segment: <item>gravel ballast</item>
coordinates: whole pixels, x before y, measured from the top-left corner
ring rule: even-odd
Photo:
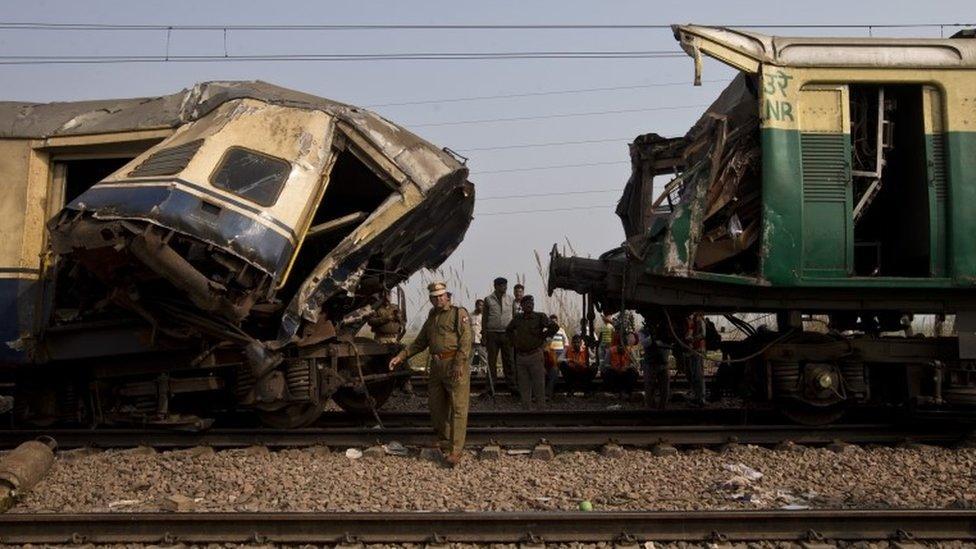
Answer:
[[[786,450],[741,446],[721,453],[706,449],[683,451],[675,455],[656,456],[647,450],[625,449],[620,457],[606,457],[595,451],[559,452],[550,462],[504,452],[498,460],[479,460],[470,455],[457,469],[447,469],[412,455],[349,459],[344,448],[328,452],[320,448],[266,452],[259,448],[216,451],[197,449],[156,453],[148,450],[74,451],[60,453],[50,474],[10,512],[126,512],[171,509],[199,511],[457,511],[573,510],[585,499],[597,510],[691,510],[695,509],[957,507],[976,502],[976,450],[928,447],[898,448],[848,448],[842,452],[800,447]]]

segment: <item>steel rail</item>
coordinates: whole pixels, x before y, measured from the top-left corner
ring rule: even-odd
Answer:
[[[543,441],[558,447],[577,448],[597,447],[608,442],[642,447],[665,443],[680,446],[713,446],[733,442],[761,445],[772,445],[787,441],[809,445],[824,445],[838,440],[858,444],[895,444],[908,441],[932,444],[951,444],[963,440],[971,433],[967,426],[952,423],[926,424],[912,425],[880,424],[853,424],[820,426],[774,425],[592,426],[536,426],[472,427],[468,429],[467,445],[475,448],[490,444],[519,448],[531,447]],[[275,448],[304,447],[319,445],[342,447],[360,447],[396,441],[407,446],[425,446],[432,443],[433,437],[430,427],[344,427],[285,430],[267,429],[215,429],[199,432],[135,429],[98,429],[0,430],[0,448],[11,448],[22,442],[44,435],[53,437],[61,448],[95,447],[110,448],[150,446],[162,449],[182,448],[201,445],[223,448],[263,445]]]
[[[8,544],[21,543],[281,543],[526,542],[611,541],[632,543],[644,540],[702,542],[784,540],[796,541],[843,540],[976,540],[976,511],[935,509],[913,510],[855,510],[833,509],[796,511],[614,512],[533,512],[476,513],[458,512],[326,513],[194,513],[14,514],[0,515],[0,542]]]
[[[731,424],[782,423],[784,418],[773,409],[728,408],[693,408],[658,410],[634,409],[589,410],[536,410],[528,411],[520,408],[512,410],[473,410],[468,413],[468,426],[549,425],[579,426],[583,423],[590,425],[660,425],[701,424],[718,425]],[[430,416],[427,410],[393,411],[379,410],[379,416],[385,426],[418,424],[425,426],[429,424]],[[359,425],[376,423],[372,416],[356,416],[343,412],[325,412],[316,425],[324,428],[341,425]],[[862,423],[877,421],[880,416],[890,421],[890,412],[887,416],[859,414],[856,418]]]

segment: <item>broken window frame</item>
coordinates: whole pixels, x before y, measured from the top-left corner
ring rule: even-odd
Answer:
[[[277,202],[289,178],[292,168],[291,162],[283,158],[245,147],[235,145],[227,148],[224,152],[209,178],[209,182],[213,187],[223,190],[248,201],[266,208],[274,206]],[[250,194],[246,191],[254,188],[254,186],[268,178],[268,176],[249,184],[244,190],[231,188],[218,182],[218,177],[225,169],[230,159],[230,155],[238,151],[242,151],[251,155],[263,158],[288,169],[281,171],[276,171],[273,175],[281,179],[277,183],[273,195],[265,203]]]
[[[344,152],[350,152],[385,185],[398,195],[403,197],[403,185],[410,180],[408,176],[349,125],[338,121],[330,149],[330,157],[319,180],[314,201],[301,225],[301,230],[297,232],[297,243],[287,267],[277,282],[276,291],[283,289],[287,284],[294,266],[307,238],[318,227],[326,223],[314,226],[311,225],[331,182],[331,175],[340,154]],[[349,223],[357,223],[361,225],[367,222],[375,212],[371,212],[364,217],[332,220],[328,222],[341,222],[343,226]]]

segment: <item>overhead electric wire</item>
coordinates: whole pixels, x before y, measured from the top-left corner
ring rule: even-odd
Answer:
[[[244,31],[321,31],[406,30],[651,30],[671,30],[671,24],[658,23],[614,24],[236,24],[221,25],[213,24],[171,24],[91,23],[65,22],[22,22],[0,21],[0,29],[60,31],[179,31],[183,30]],[[793,29],[851,29],[969,27],[975,23],[946,22],[942,23],[883,23],[875,24],[853,23],[823,24],[745,24],[721,25],[730,28]]]
[[[670,82],[641,84],[605,87],[587,88],[506,94],[425,100],[371,104],[364,106],[368,108],[374,108],[398,106],[406,106],[488,100],[554,95],[575,94],[609,91],[675,86],[689,86],[689,80],[678,82]],[[729,79],[706,79],[701,83],[728,83]]]
[[[616,205],[592,205],[590,206],[560,208],[536,209],[492,212],[480,213],[476,213],[474,217],[483,216],[506,215],[518,214],[558,212],[596,209],[607,209],[614,208]]]
[[[561,146],[583,144],[590,144],[616,142],[622,142],[631,140],[633,138],[622,138],[594,139],[590,140],[568,141],[557,142],[535,143],[519,144],[496,146],[465,148],[459,148],[458,150],[463,153],[486,151],[531,148]]]
[[[588,59],[659,59],[682,58],[686,54],[676,51],[580,51],[496,52],[440,52],[341,54],[302,54],[164,55],[127,56],[121,55],[54,55],[42,56],[12,55],[0,56],[0,65],[90,64],[153,63],[185,63],[287,61],[319,62],[362,61],[475,60]]]
[[[432,123],[427,123],[407,124],[408,127],[433,127],[502,122],[506,122],[545,119],[587,116],[630,113],[695,108],[703,108],[709,106],[706,104],[698,104],[694,105],[685,105],[614,110],[567,113],[500,118],[463,120]]]
[[[612,189],[603,189],[572,191],[555,191],[540,193],[533,193],[498,196],[488,196],[486,197],[476,196],[476,199],[480,201],[497,200],[542,197],[562,196],[605,193],[616,192],[622,192],[623,189],[617,188]]]
[[[629,160],[622,160],[618,161],[610,161],[582,163],[525,167],[505,169],[478,171],[469,172],[474,175],[520,172],[570,168],[601,166],[623,164],[631,164]]]

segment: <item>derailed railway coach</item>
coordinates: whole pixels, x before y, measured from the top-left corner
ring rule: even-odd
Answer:
[[[725,314],[748,337],[728,346],[719,378],[752,399],[778,406],[799,422],[832,422],[853,405],[881,405],[910,410],[976,407],[976,149],[976,41],[968,30],[948,39],[843,38],[783,38],[726,28],[674,25],[675,38],[694,60],[696,84],[700,81],[705,56],[735,68],[739,73],[698,121],[683,137],[667,138],[652,133],[638,136],[630,146],[633,172],[617,208],[627,236],[622,246],[594,259],[560,257],[554,248],[550,269],[550,288],[570,288],[586,295],[591,309],[638,309],[681,356],[694,352],[683,342],[686,317],[692,313]],[[913,314],[954,315],[958,337],[928,337],[899,334]],[[755,330],[736,313],[775,313],[777,330]],[[654,180],[668,182],[654,195]]]
[[[3,178],[0,225],[0,393],[16,424],[133,422],[187,428],[205,428],[219,412],[250,411],[274,427],[296,427],[315,421],[330,398],[349,410],[363,412],[383,404],[398,378],[384,366],[399,347],[405,307],[390,292],[417,270],[440,265],[462,240],[473,214],[474,190],[463,162],[451,153],[366,110],[260,82],[209,82],[163,97],[47,104],[0,103],[0,174]],[[378,314],[386,314],[380,338],[363,327]]]

